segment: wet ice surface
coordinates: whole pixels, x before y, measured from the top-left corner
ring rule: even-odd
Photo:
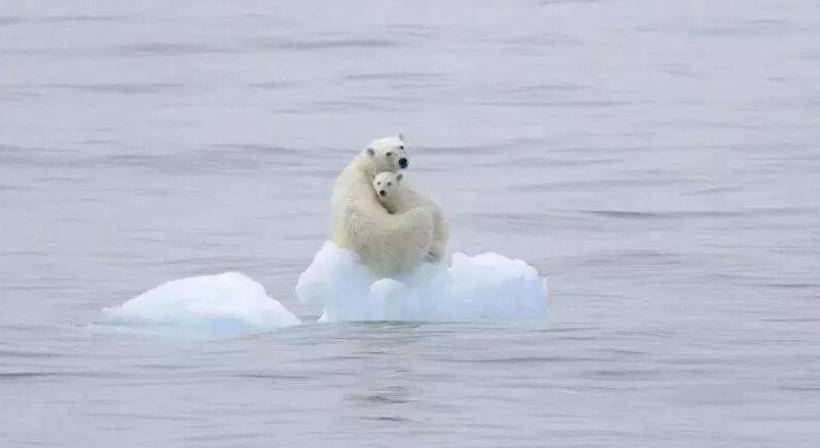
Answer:
[[[284,327],[300,325],[299,319],[277,301],[267,295],[263,286],[241,273],[228,272],[219,274],[191,277],[169,281],[119,305],[103,308],[96,324],[107,326],[112,329],[138,334],[143,333],[167,336],[182,336],[215,337],[258,333]]]
[[[456,252],[445,261],[438,263],[423,263],[413,271],[393,278],[378,278],[372,275],[353,252],[341,249],[328,240],[321,248],[305,271],[299,275],[295,290],[300,302],[322,306],[323,311],[319,322],[407,321],[422,322],[454,322],[459,321],[540,319],[546,316],[548,289],[547,280],[539,275],[536,269],[521,260],[513,260],[496,253],[485,253],[472,256]]]
[[[157,2],[100,6],[99,2],[39,3],[6,2],[0,13],[0,295],[0,439],[2,446],[123,446],[816,446],[820,438],[820,280],[820,149],[820,11],[815,1],[645,3],[594,1],[420,4],[377,2],[337,9],[330,3],[304,7],[207,2],[196,9]],[[115,306],[167,280],[228,271],[242,271],[305,321],[318,317],[322,309],[296,301],[294,284],[326,236],[328,202],[334,176],[366,141],[400,131],[411,137],[413,182],[435,192],[450,218],[454,250],[470,253],[492,251],[527,261],[551,280],[548,318],[536,322],[396,323],[309,325],[207,341],[136,337],[88,328],[103,307]]]

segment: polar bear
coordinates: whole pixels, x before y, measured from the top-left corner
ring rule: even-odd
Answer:
[[[355,252],[372,273],[381,277],[392,277],[410,272],[420,265],[428,253],[432,241],[433,223],[431,211],[423,208],[414,208],[402,213],[390,214],[378,201],[371,186],[374,175],[386,171],[396,173],[407,168],[409,164],[403,136],[379,138],[370,143],[338,176],[332,197],[332,212],[331,241],[340,248]]]
[[[389,213],[403,213],[418,207],[431,211],[433,222],[433,235],[426,259],[433,262],[439,262],[446,259],[449,230],[448,225],[439,206],[430,198],[408,186],[403,181],[404,177],[403,173],[397,173],[386,171],[376,175],[373,180],[372,185],[379,201]]]

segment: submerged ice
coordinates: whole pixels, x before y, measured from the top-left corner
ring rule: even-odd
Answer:
[[[382,320],[427,321],[502,320],[545,317],[548,294],[546,280],[532,267],[520,260],[515,260],[493,253],[470,256],[454,253],[450,267],[426,263],[411,274],[400,278],[375,278],[352,252],[340,249],[331,242],[326,242],[311,264],[299,277],[296,291],[299,301],[324,306],[322,322]],[[254,333],[301,324],[300,320],[277,301],[268,296],[263,286],[241,273],[230,272],[221,274],[186,278],[171,281],[147,291],[120,305],[103,309],[98,323],[131,332],[146,333],[203,335],[207,336]]]
[[[455,253],[449,267],[432,264],[425,264],[408,276],[396,279],[377,279],[361,264],[354,253],[339,248],[331,242],[326,242],[306,271],[300,275],[296,289],[300,301],[324,306],[323,321],[407,320],[418,321],[443,321],[540,318],[546,315],[547,283],[534,268],[519,260],[510,259],[496,253],[488,253],[472,256]]]
[[[186,278],[170,281],[146,292],[118,306],[102,309],[100,323],[143,331],[206,334],[230,334],[266,331],[271,329],[299,324],[300,320],[277,301],[268,296],[263,286],[241,273],[230,272],[221,274]]]

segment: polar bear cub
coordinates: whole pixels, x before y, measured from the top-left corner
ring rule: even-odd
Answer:
[[[378,200],[372,189],[373,178],[382,171],[399,172],[410,165],[404,139],[400,136],[375,139],[363,149],[337,177],[331,200],[331,241],[338,247],[355,253],[363,265],[379,278],[401,276],[415,270],[427,257],[433,233],[432,215],[427,209],[415,208],[402,214],[390,214]]]
[[[438,262],[446,257],[449,232],[448,225],[438,205],[425,195],[403,184],[404,174],[386,171],[380,173],[375,176],[372,183],[374,191],[378,200],[387,211],[392,214],[406,212],[415,208],[421,208],[429,211],[433,218],[433,234],[431,244],[426,258],[433,262]]]

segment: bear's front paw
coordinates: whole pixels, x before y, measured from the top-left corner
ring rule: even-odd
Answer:
[[[430,262],[433,263],[438,262],[440,258],[439,254],[438,254],[434,252],[429,252],[425,255],[424,259],[426,262]]]

